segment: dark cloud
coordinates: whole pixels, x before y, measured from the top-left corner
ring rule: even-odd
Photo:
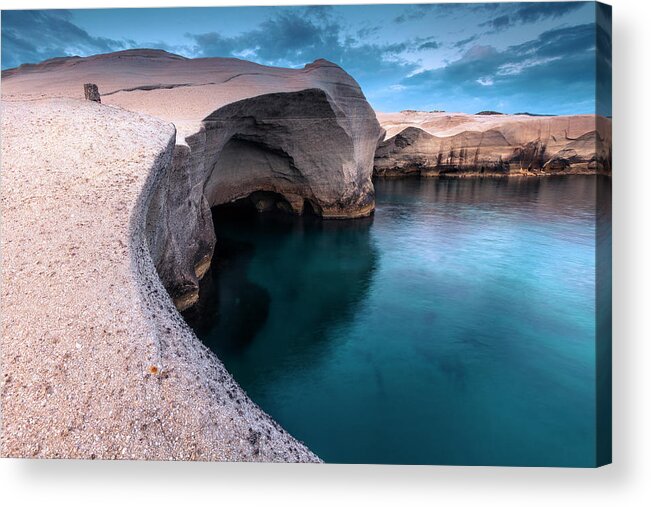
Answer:
[[[419,19],[430,13],[437,6],[430,4],[419,4],[413,5],[407,7],[403,13],[395,17],[393,21],[399,24],[414,20]]]
[[[464,39],[460,40],[453,44],[454,48],[463,48],[471,43],[476,41],[479,37],[478,35],[474,35]]]
[[[9,68],[17,66],[23,63],[37,63],[46,59],[64,56],[98,54],[127,48],[126,42],[99,37],[94,37],[71,22],[71,13],[65,10],[39,11],[2,11],[2,68]]]
[[[433,40],[432,41],[426,42],[417,47],[419,50],[432,49],[437,49],[441,46],[440,45],[439,43]]]
[[[587,24],[546,31],[536,39],[499,51],[491,46],[475,45],[459,59],[442,68],[419,72],[403,80],[401,85],[418,90],[431,90],[433,94],[442,92],[460,97],[470,98],[479,96],[495,103],[506,100],[514,96],[528,96],[530,103],[545,107],[542,97],[550,97],[550,90],[563,90],[562,94],[552,94],[564,101],[583,101],[592,96],[595,83],[595,24]]]
[[[523,23],[533,23],[546,18],[558,18],[583,6],[584,2],[542,2],[538,3],[527,3],[516,11],[515,18]]]
[[[511,17],[508,15],[503,15],[495,18],[487,22],[481,24],[478,26],[489,26],[495,31],[499,31],[504,29],[512,25]]]
[[[504,13],[487,21],[481,23],[477,26],[490,28],[494,32],[498,32],[516,25],[534,23],[546,19],[555,19],[563,16],[584,6],[586,2],[536,2],[534,3],[521,3],[505,4]]]
[[[426,16],[433,15],[439,18],[449,16],[466,16],[482,12],[492,12],[498,9],[502,4],[498,3],[461,3],[451,4],[422,4],[408,5],[401,14],[393,18],[393,23],[401,24],[418,20]]]
[[[244,53],[253,56],[259,61],[272,64],[305,63],[319,57],[313,55],[320,54],[322,58],[325,51],[341,53],[342,45],[339,39],[341,27],[334,19],[319,9],[309,8],[300,13],[289,11],[272,17],[262,22],[257,28],[233,37],[224,37],[216,32],[192,35],[187,35],[197,43],[193,50],[200,56],[233,56]]]
[[[73,23],[71,13],[67,11],[6,11],[2,21],[2,47],[3,69],[26,63],[35,63],[54,57],[78,55],[83,56],[137,47],[154,47],[190,56],[206,57],[213,56],[239,57],[270,65],[300,66],[319,58],[326,58],[339,64],[355,77],[377,82],[384,77],[394,80],[416,69],[417,65],[404,59],[400,54],[435,49],[440,45],[433,37],[418,37],[396,43],[369,43],[369,35],[380,31],[377,26],[366,26],[350,34],[330,6],[313,6],[309,7],[280,9],[278,13],[260,23],[256,28],[234,36],[225,36],[218,32],[186,34],[188,44],[181,46],[174,46],[161,42],[141,42],[94,37]]]
[[[294,9],[284,11],[264,21],[255,29],[230,37],[225,37],[216,32],[197,34],[186,34],[192,42],[191,53],[201,57],[220,56],[241,57],[267,65],[300,66],[319,58],[324,58],[339,64],[356,78],[366,78],[371,81],[376,81],[383,77],[392,77],[405,75],[416,68],[415,63],[410,63],[400,57],[400,53],[411,52],[439,46],[432,38],[416,38],[398,43],[369,43],[363,36],[374,31],[373,26],[355,35],[349,34],[339,20],[328,11],[308,9]]]

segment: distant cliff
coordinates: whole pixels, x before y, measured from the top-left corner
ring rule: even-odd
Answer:
[[[374,162],[374,175],[390,177],[414,175],[421,176],[489,176],[612,173],[611,119],[593,115],[554,116],[512,115],[475,115],[456,113],[403,111],[398,113],[377,113],[379,122],[386,131],[385,139],[379,143]]]

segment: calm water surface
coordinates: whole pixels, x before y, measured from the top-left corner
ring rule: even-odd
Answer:
[[[250,397],[290,432],[328,462],[592,466],[595,458],[595,202],[598,185],[608,184],[599,177],[481,180],[401,180],[376,182],[377,210],[371,219],[335,222],[285,216],[238,215],[216,210],[217,257],[201,288],[201,304],[185,316],[200,338],[215,351]]]

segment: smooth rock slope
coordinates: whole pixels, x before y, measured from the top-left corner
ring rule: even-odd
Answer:
[[[215,357],[183,322],[157,275],[151,248],[164,248],[151,241],[151,219],[157,212],[160,185],[168,184],[175,156],[175,129],[169,122],[99,103],[67,99],[2,102],[2,221],[0,235],[2,254],[2,326],[0,359],[2,368],[0,453],[3,457],[233,460],[244,461],[318,461],[317,457],[278,426],[250,400]]]
[[[593,115],[557,116],[542,116],[489,114],[475,115],[454,113],[403,111],[398,113],[378,113],[378,118],[386,133],[385,139],[380,143],[375,157],[374,170],[377,176],[486,176],[611,173],[611,123],[609,119]]]
[[[198,299],[198,280],[209,266],[215,243],[210,207],[243,198],[251,198],[260,209],[278,205],[296,213],[308,210],[326,218],[349,218],[369,215],[375,207],[372,178],[373,160],[377,143],[383,132],[357,83],[339,67],[322,59],[299,69],[272,68],[236,59],[188,59],[157,50],[130,50],[85,58],[61,58],[2,72],[2,101],[30,101],[56,97],[83,98],[84,83],[98,84],[102,103],[148,114],[174,124],[178,131],[172,161],[153,197],[147,220],[151,252],[161,278],[180,310],[192,305]]]

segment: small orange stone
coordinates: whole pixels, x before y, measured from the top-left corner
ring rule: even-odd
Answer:
[[[152,366],[149,366],[148,370],[150,374],[157,375],[159,374],[159,370],[158,366],[154,365],[150,365]]]

